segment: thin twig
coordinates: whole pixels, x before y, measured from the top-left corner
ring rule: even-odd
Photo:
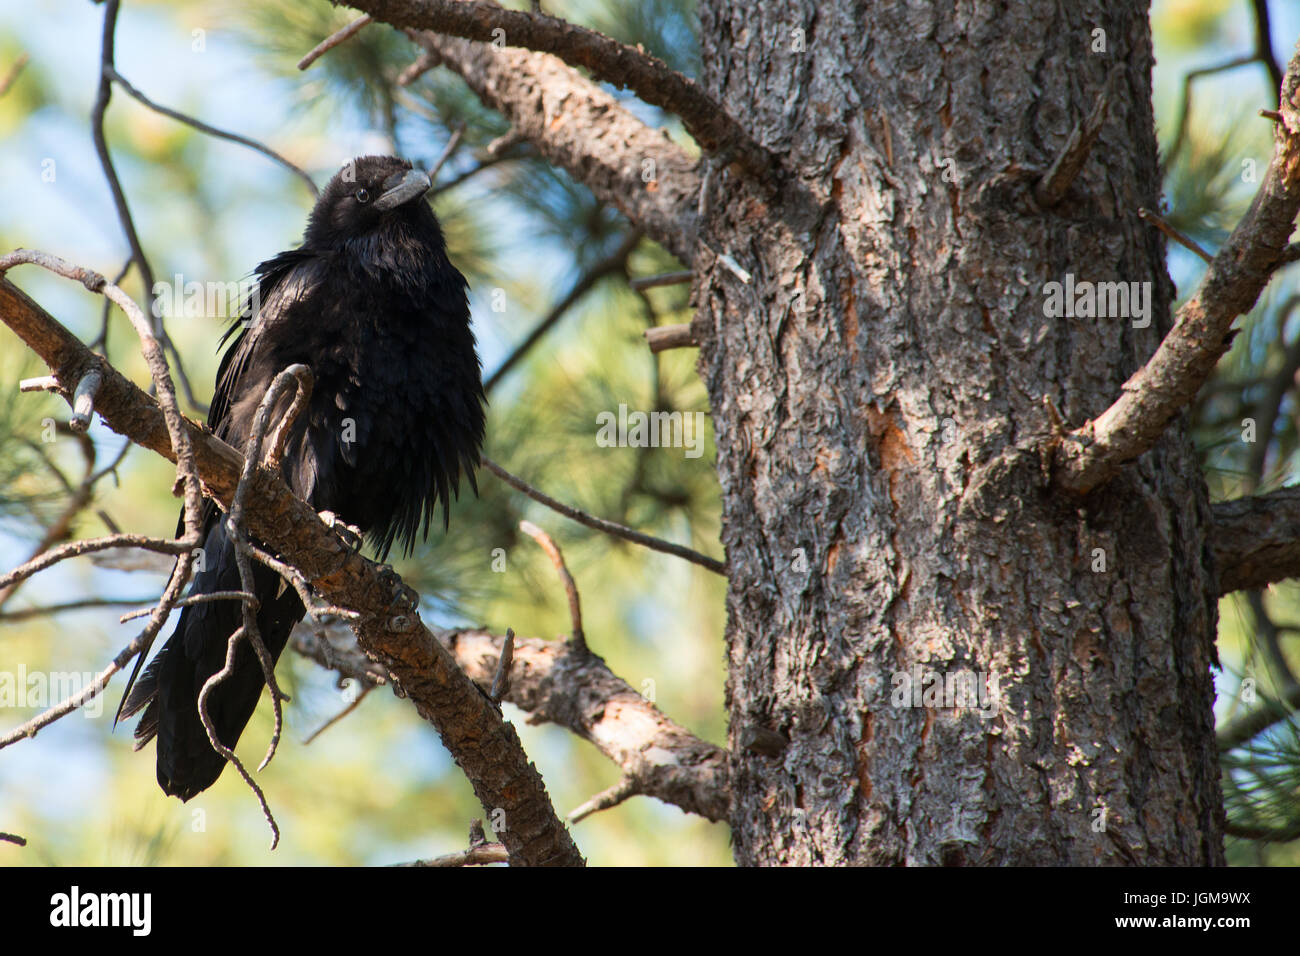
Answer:
[[[29,54],[22,52],[6,74],[0,81],[0,96],[4,96],[8,92],[15,82],[30,59]]]
[[[310,734],[303,742],[303,746],[309,745],[326,730],[343,719],[357,709],[363,699],[373,689],[373,685],[365,685],[355,699],[348,703],[345,707]]]
[[[228,640],[225,661],[222,669],[207,679],[201,688],[198,699],[198,712],[213,749],[231,763],[254,793],[272,832],[272,840],[270,848],[274,850],[278,844],[280,832],[263,792],[231,749],[219,740],[207,708],[207,700],[213,689],[233,673],[235,653],[238,642],[245,634],[242,626],[235,630]]]
[[[351,22],[324,40],[300,59],[297,64],[297,70],[305,70],[326,52],[344,42],[372,22],[372,18],[369,14],[365,14]]]
[[[18,622],[44,616],[51,616],[66,612],[102,608],[141,605],[149,602],[152,598],[87,598],[56,604],[27,607],[0,613],[0,622]]]
[[[519,523],[520,530],[534,539],[548,555],[561,579],[565,589],[571,618],[572,638],[577,648],[586,650],[586,643],[583,631],[580,601],[575,581],[569,571],[558,546],[546,532],[529,521],[525,520]],[[511,657],[513,657],[513,647],[511,647]]]
[[[185,124],[210,136],[245,146],[267,157],[298,177],[308,186],[314,196],[319,196],[319,190],[313,179],[304,170],[282,155],[264,144],[245,136],[216,128],[202,121],[176,110],[157,103],[138,90],[110,65],[104,67],[107,76],[120,85],[132,97],[151,110]]]
[[[573,306],[603,278],[621,270],[643,235],[642,230],[634,228],[627,234],[614,252],[585,272],[564,296],[497,368],[488,378],[484,385],[485,392],[489,392],[557,323]]]
[[[297,382],[297,389],[291,405],[281,418],[270,438],[269,449],[265,457],[266,466],[273,470],[279,470],[290,430],[310,400],[314,386],[314,377],[308,366],[297,364],[287,368],[280,376],[292,376]]]
[[[465,123],[459,123],[455,128],[441,154],[429,170],[428,175],[430,182],[434,182],[442,168],[454,153],[460,143],[465,131]]]
[[[680,325],[657,326],[646,329],[643,333],[651,352],[656,354],[668,350],[690,347],[698,347],[699,343],[694,336],[690,324],[678,324]]]
[[[1180,114],[1173,140],[1163,160],[1163,165],[1167,168],[1171,168],[1185,141],[1189,124],[1192,99],[1192,83],[1202,77],[1238,68],[1256,62],[1257,56],[1253,54],[1233,58],[1227,61],[1211,66],[1189,71],[1183,78],[1183,91]]]
[[[263,397],[255,414],[246,448],[243,469],[225,523],[234,551],[243,591],[250,594],[256,592],[250,557],[250,547],[244,518],[252,475],[262,462],[263,444],[274,413],[291,387],[296,393],[287,412],[282,416],[271,442],[271,454],[278,459],[287,433],[297,415],[310,397],[314,381],[311,371],[304,364],[294,364],[278,374]],[[245,600],[242,606],[243,634],[248,640],[260,662],[273,705],[274,719],[273,730],[266,754],[258,770],[264,769],[271,761],[278,747],[283,725],[282,702],[285,698],[274,675],[275,663],[265,645],[258,626],[256,603]]]
[[[441,62],[440,58],[428,51],[423,51],[420,56],[403,70],[397,77],[395,82],[398,87],[407,87],[429,71],[437,67]]]
[[[141,633],[116,656],[104,670],[99,673],[89,685],[6,734],[0,737],[0,750],[22,739],[35,737],[38,731],[79,708],[100,694],[112,677],[138,656],[143,659],[156,636],[163,626],[189,575],[192,557],[187,553],[178,560],[163,595],[149,623]]]
[[[594,796],[572,811],[567,818],[570,825],[577,823],[596,812],[614,807],[640,792],[640,788],[634,777],[626,776],[613,786]]]
[[[32,250],[19,249],[0,257],[0,276],[19,264],[32,264],[83,284],[90,291],[102,294],[121,308],[137,332],[169,434],[177,456],[177,470],[183,484],[185,500],[185,539],[191,548],[198,544],[201,530],[201,507],[202,493],[190,441],[176,399],[175,391],[162,345],[140,307],[119,287],[98,273],[73,264],[56,256]]]
[[[179,555],[163,595],[144,630],[100,676],[97,687],[86,697],[75,695],[24,726],[31,727],[32,734],[41,726],[70,712],[100,691],[114,673],[130,659],[124,654],[139,655],[122,700],[123,705],[152,643],[164,625],[191,572],[194,552],[202,537],[202,494],[194,452],[185,420],[180,412],[164,349],[138,305],[116,285],[97,273],[48,254],[27,250],[17,250],[0,258],[0,276],[17,264],[34,264],[83,284],[88,290],[102,294],[120,307],[137,333],[142,353],[150,370],[153,387],[176,460],[178,481],[184,493],[183,534],[178,541],[167,543]],[[111,25],[106,27],[106,41],[111,51]]]
[[[1224,831],[1226,835],[1263,842],[1288,843],[1300,837],[1300,825],[1282,828],[1276,828],[1246,825],[1229,821],[1225,824]]]
[[[652,288],[687,283],[692,281],[694,274],[692,270],[682,270],[644,277],[631,279],[629,283],[632,289],[639,291]]]
[[[483,172],[505,162],[519,158],[519,154],[512,152],[504,152],[496,155],[490,155],[473,167],[454,176],[446,182],[436,186],[430,191],[429,196],[434,198],[459,186]]]
[[[1256,50],[1255,55],[1264,65],[1269,75],[1271,86],[1274,91],[1279,91],[1283,81],[1283,72],[1272,50],[1272,42],[1268,0],[1252,0],[1255,25]]]
[[[543,493],[507,471],[485,456],[481,461],[482,466],[513,487],[543,505],[579,523],[591,528],[663,553],[682,558],[724,576],[727,572],[724,563],[686,547],[661,540],[608,520],[592,516],[558,501]]]
[[[89,345],[90,349],[98,350],[101,355],[107,356],[107,341],[112,302],[105,297],[101,312],[101,326],[99,334]],[[111,282],[116,285],[120,285],[129,271],[134,261],[129,256]],[[126,444],[130,444],[129,440]]]
[[[1172,226],[1159,216],[1144,207],[1139,207],[1138,212],[1139,217],[1154,224],[1164,234],[1197,255],[1204,261],[1208,263],[1212,261],[1212,256],[1193,240]]]
[[[161,539],[137,534],[123,533],[100,538],[79,540],[48,550],[0,577],[0,590],[7,588],[63,560],[99,551],[116,548],[136,548],[178,556],[189,552],[189,546],[186,542],[173,539]]]
[[[25,847],[28,841],[24,837],[14,834],[4,832],[0,832],[0,842],[6,842],[14,844],[21,847]]]
[[[179,608],[194,605],[226,600],[243,600],[251,603],[256,607],[259,603],[256,595],[250,592],[238,591],[220,591],[194,595],[174,602],[173,607]],[[119,623],[124,623],[152,613],[153,605],[120,615]]]
[[[121,0],[107,0],[101,37],[100,80],[91,120],[92,138],[96,153],[112,194],[116,213],[130,250],[129,263],[136,264],[153,313],[155,283],[152,268],[145,254],[131,215],[125,194],[112,162],[104,129],[106,112],[112,95],[112,80],[110,74],[114,67],[115,28]],[[206,414],[209,408],[197,399],[178,351],[169,338],[165,324],[160,314],[155,323],[150,324],[153,333],[161,343],[163,356],[170,353],[175,363],[176,376],[190,405]],[[126,267],[112,285],[116,286],[126,274]],[[116,303],[126,312],[126,306],[115,299]]]
[[[1255,708],[1236,717],[1216,730],[1216,741],[1218,750],[1223,753],[1245,744],[1274,725],[1293,718],[1300,707],[1300,683],[1292,683],[1278,691],[1275,698],[1268,699]]]
[[[249,547],[250,552],[255,559],[280,574],[281,578],[295,588],[307,611],[314,619],[321,620],[335,618],[350,622],[358,620],[360,616],[357,612],[338,606],[321,604],[313,594],[305,577],[293,567],[250,542]]]

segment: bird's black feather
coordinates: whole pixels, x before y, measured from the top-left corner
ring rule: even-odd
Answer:
[[[364,531],[382,560],[396,543],[408,555],[439,505],[447,527],[449,503],[464,473],[472,487],[484,430],[484,398],[464,279],[448,259],[441,227],[421,195],[388,209],[375,200],[402,183],[412,167],[393,157],[358,158],[330,181],[314,208],[301,246],[260,264],[248,314],[222,338],[234,337],[221,360],[208,424],[219,437],[243,451],[256,410],[278,372],[297,362],[311,367],[315,380],[311,401],[288,434],[282,476],[297,495]],[[205,680],[223,667],[228,639],[242,621],[239,601],[218,601],[184,607],[174,634],[123,699],[122,717],[145,709],[135,731],[138,748],[157,736],[159,782],[165,792],[187,800],[214,783],[226,761],[213,750],[198,716],[197,699]],[[220,741],[232,748],[253,712],[265,680],[247,641],[240,641],[233,675],[215,688],[207,705]],[[272,658],[277,658],[304,609],[298,595],[266,567],[254,565],[259,629]],[[205,511],[204,569],[194,576],[193,595],[241,588],[222,514],[210,502]]]

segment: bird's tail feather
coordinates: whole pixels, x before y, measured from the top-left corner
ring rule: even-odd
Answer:
[[[206,681],[224,668],[230,636],[242,625],[242,602],[231,599],[191,605],[183,609],[175,632],[146,668],[120,708],[124,718],[144,710],[134,732],[137,750],[156,737],[158,746],[157,777],[164,792],[186,801],[215,783],[227,761],[214,750],[198,713],[198,698]],[[231,672],[208,696],[207,711],[218,739],[232,750],[255,709],[265,683],[263,669],[246,636],[238,642]],[[253,564],[254,589],[260,602],[257,617],[259,633],[273,661],[277,661],[294,626],[305,612],[294,588],[284,588],[277,574],[263,565]],[[219,521],[209,532],[204,551],[206,569],[196,575],[192,594],[241,590],[234,554]]]

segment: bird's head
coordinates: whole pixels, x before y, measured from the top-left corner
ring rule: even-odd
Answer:
[[[431,187],[430,177],[404,160],[389,156],[364,156],[347,163],[329,182],[312,211],[304,239],[304,246],[325,248],[390,230],[398,232],[434,230],[440,242],[441,233],[431,209],[423,198]]]

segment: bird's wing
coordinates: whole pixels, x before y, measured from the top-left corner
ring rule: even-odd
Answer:
[[[220,339],[221,346],[238,333],[223,355],[219,366],[214,396],[210,408],[208,425],[219,434],[230,412],[231,406],[239,390],[239,382],[262,333],[284,316],[287,307],[298,299],[303,291],[304,281],[314,259],[312,255],[301,250],[290,250],[260,264],[256,270],[258,279],[237,321],[230,326]]]
[[[244,304],[240,316],[221,337],[220,344],[239,333],[223,355],[218,370],[216,386],[208,417],[209,427],[220,436],[225,437],[225,427],[233,403],[240,391],[240,380],[266,329],[282,319],[288,307],[300,298],[314,272],[315,257],[300,250],[290,250],[260,264],[256,270],[258,278],[255,290]],[[130,716],[151,698],[153,692],[131,695],[141,669],[149,653],[150,645],[146,645],[138,655],[113,724],[125,716]],[[214,501],[204,500],[201,520],[204,539],[220,515]],[[184,533],[184,513],[183,509],[177,524],[177,538]]]

